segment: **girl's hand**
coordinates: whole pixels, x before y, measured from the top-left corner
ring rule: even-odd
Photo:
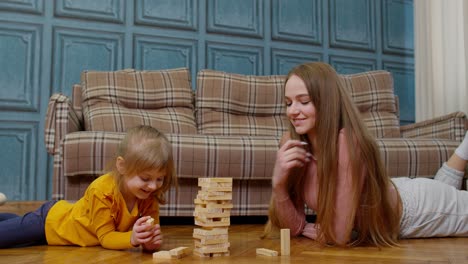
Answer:
[[[143,248],[148,251],[153,251],[157,250],[161,247],[163,239],[163,238],[160,226],[159,224],[155,224],[154,227],[152,235],[152,239],[150,241],[143,244]]]
[[[298,167],[302,167],[309,162],[312,155],[305,150],[304,145],[307,145],[307,143],[296,140],[287,140],[280,148],[277,152],[275,166],[274,168],[272,182],[273,190],[280,190],[285,191],[287,179],[291,169]]]
[[[138,218],[133,227],[133,228],[130,241],[133,246],[139,246],[139,245],[147,243],[153,240],[155,232],[156,226],[154,225],[147,224],[146,221],[152,217],[149,216]],[[158,228],[159,230],[159,226],[158,224]],[[160,234],[160,229],[159,232]]]

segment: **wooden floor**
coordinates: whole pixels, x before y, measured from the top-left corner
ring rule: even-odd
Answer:
[[[83,248],[77,247],[41,246],[13,249],[0,249],[0,263],[84,263],[88,264],[97,263],[202,263],[206,262],[217,263],[234,263],[238,264],[245,263],[468,263],[468,238],[442,238],[402,240],[400,248],[390,248],[380,249],[369,247],[362,247],[346,249],[340,248],[322,248],[313,241],[303,237],[291,239],[291,255],[275,257],[256,256],[255,249],[262,247],[280,251],[280,238],[273,238],[263,240],[259,238],[263,228],[263,224],[233,224],[229,229],[229,239],[231,244],[229,257],[203,258],[192,255],[181,259],[168,261],[153,259],[151,254],[143,252],[139,249],[135,249],[122,251],[108,250],[98,247]],[[164,235],[164,241],[163,250],[169,250],[181,246],[193,247],[192,233],[195,226],[191,225],[166,225],[162,227]],[[37,203],[8,203],[0,207],[0,212],[8,212],[23,213],[36,208]]]

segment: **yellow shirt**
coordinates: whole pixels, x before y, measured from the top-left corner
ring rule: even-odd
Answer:
[[[155,224],[159,224],[159,204],[153,196],[145,200],[138,200],[131,212],[129,212],[123,197],[117,187],[112,175],[106,174],[93,181],[87,189],[83,197],[75,203],[70,203],[64,200],[60,201],[53,205],[48,214],[46,219],[45,228],[46,238],[49,245],[68,245],[91,246],[101,245],[102,247],[110,249],[123,249],[132,248],[130,240],[133,225],[138,218],[142,216],[152,216],[155,220]]]

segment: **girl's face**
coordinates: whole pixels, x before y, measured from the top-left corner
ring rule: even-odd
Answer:
[[[287,108],[286,111],[287,116],[294,127],[296,132],[301,135],[306,134],[313,134],[315,126],[316,118],[316,110],[314,104],[313,104],[309,95],[305,84],[303,80],[296,75],[292,75],[286,83],[285,88],[285,100]]]
[[[157,169],[143,172],[137,175],[125,177],[124,181],[125,183],[127,194],[132,195],[138,199],[146,199],[150,197],[153,193],[163,185],[164,179],[166,175],[166,169]]]

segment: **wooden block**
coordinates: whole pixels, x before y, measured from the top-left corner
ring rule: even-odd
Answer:
[[[214,177],[210,178],[198,178],[198,183],[232,183],[232,178],[222,177]]]
[[[212,253],[212,256],[215,257],[230,256],[230,251],[226,251],[228,252],[216,253]]]
[[[207,220],[201,218],[195,217],[195,225],[203,227],[209,227],[207,228],[218,227],[229,227],[230,225],[230,218],[221,218],[220,221],[210,221],[209,219]]]
[[[204,245],[216,244],[225,243],[229,241],[228,235],[222,235],[204,236],[196,234],[195,234],[194,233],[193,238],[198,239],[199,242]]]
[[[157,251],[159,252],[154,252],[153,254],[153,258],[158,259],[171,259],[172,257],[169,251]]]
[[[230,211],[214,213],[210,213],[202,211],[200,212],[199,210],[195,209],[193,216],[204,219],[213,218],[229,218],[230,216]]]
[[[216,228],[210,229],[194,228],[194,233],[193,231],[194,236],[196,234],[205,236],[220,235],[227,235],[228,233],[228,228]]]
[[[264,248],[257,248],[256,251],[256,255],[271,256],[278,256],[278,252],[277,251]]]
[[[195,251],[196,250],[201,253],[205,254],[210,253],[220,253],[227,252],[229,251],[229,247],[197,247],[193,250]]]
[[[199,192],[198,193],[196,197],[196,198],[200,200],[211,201],[229,200],[232,200],[232,194],[214,195],[207,194]]]
[[[150,217],[152,218],[149,218],[146,222],[146,224],[150,225],[154,225],[154,220],[155,222],[154,218]]]
[[[281,255],[284,256],[289,256],[290,254],[290,229],[282,229],[280,230],[281,240]]]
[[[195,240],[194,243],[195,247],[198,248],[202,248],[207,250],[210,249],[226,248],[230,247],[230,242],[219,243],[213,244],[204,244],[199,240]]]
[[[194,255],[204,258],[214,257],[229,256],[230,256],[230,254],[229,250],[225,251],[225,252],[207,253],[203,253],[198,249],[196,247],[193,251]]]
[[[191,253],[191,249],[187,247],[178,247],[169,251],[170,253],[173,258],[181,258],[186,256],[190,254]]]
[[[193,251],[194,255],[204,258],[208,258],[212,256],[211,255],[210,253],[204,253],[200,252],[196,247]]]
[[[203,184],[204,185],[198,187],[201,187],[201,191],[219,191],[228,192],[232,192],[232,186],[217,186],[219,185],[213,186]]]
[[[219,201],[217,200],[210,200],[212,201],[195,198],[194,201],[195,205],[200,205],[205,207],[206,208],[226,208],[228,209],[233,208],[233,204],[228,200]]]

